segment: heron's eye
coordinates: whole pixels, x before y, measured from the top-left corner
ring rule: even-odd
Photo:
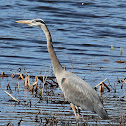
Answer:
[[[36,21],[32,21],[32,23],[36,23]]]

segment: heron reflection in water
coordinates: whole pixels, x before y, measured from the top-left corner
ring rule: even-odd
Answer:
[[[20,23],[27,24],[30,26],[37,26],[41,28],[45,34],[47,41],[47,46],[48,50],[51,60],[55,76],[56,76],[56,79],[59,85],[59,86],[64,94],[65,99],[71,103],[71,106],[74,112],[76,119],[80,118],[79,117],[79,114],[76,113],[75,106],[79,107],[84,110],[87,110],[92,111],[96,113],[103,119],[108,119],[108,115],[104,107],[103,106],[102,102],[101,102],[99,97],[95,90],[85,81],[80,78],[74,74],[65,70],[60,63],[57,57],[53,47],[51,35],[45,23],[42,19],[35,19],[33,20],[20,20],[15,22]]]

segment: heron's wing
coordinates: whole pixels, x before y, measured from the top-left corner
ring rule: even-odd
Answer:
[[[64,77],[64,79],[63,77],[61,81],[62,89],[63,91],[66,99],[76,105],[81,107],[83,109],[89,110],[93,111],[94,109],[92,105],[93,104],[97,103],[98,101],[99,103],[99,97],[95,91],[89,84],[77,76],[72,73],[68,72],[67,72]]]

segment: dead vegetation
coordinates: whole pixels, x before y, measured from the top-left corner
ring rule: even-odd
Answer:
[[[59,104],[63,105],[65,104],[69,104],[68,102],[64,101],[63,94],[58,93],[56,97],[59,97],[59,99],[55,99],[51,97],[54,96],[55,96],[54,89],[56,89],[58,86],[54,76],[44,76],[46,75],[40,76],[36,76],[24,75],[20,73],[16,73],[9,75],[8,73],[8,75],[3,72],[2,73],[0,76],[2,78],[9,77],[13,78],[17,80],[18,79],[16,91],[17,89],[18,93],[21,89],[20,88],[20,82],[23,82],[24,84],[24,89],[28,91],[26,92],[31,92],[31,96],[32,95],[38,99],[36,103],[33,105],[36,106],[43,101],[46,101],[46,104],[54,104],[58,105]],[[43,126],[50,125],[64,125],[62,126],[68,125],[68,126],[73,124],[73,120],[74,120],[74,124],[78,125],[75,121],[75,119],[71,120],[72,119],[67,120],[67,121],[61,118],[60,120],[58,117],[58,112],[50,116],[45,117],[41,117],[42,113],[40,112],[41,110],[34,116],[34,121],[43,125]],[[99,94],[101,97],[104,93],[108,92],[112,93],[114,92],[116,93],[118,89],[116,88],[115,84],[113,85],[111,85],[108,78],[106,78],[94,87],[96,91],[98,89]],[[8,91],[4,91],[4,92],[11,97],[12,101],[16,103],[15,105],[20,105],[29,107],[33,106],[32,100],[27,101],[16,98],[12,95],[12,91],[13,91],[9,82],[8,83],[6,89]],[[122,114],[124,115],[121,115],[117,118],[112,117],[108,124],[110,125],[115,123],[113,122],[115,122],[120,125],[126,124],[126,115]],[[96,117],[94,118],[93,116],[87,115],[83,118],[85,119],[86,117],[86,120],[81,121],[81,124],[86,125],[90,124],[92,121],[95,122],[99,122],[100,124],[100,120]],[[126,78],[122,79],[119,79],[117,76],[117,80],[116,83],[119,84],[121,89],[125,89],[125,94],[126,92]],[[116,95],[113,95],[113,98],[117,98],[117,102],[118,101],[126,103],[126,95],[121,97],[117,97]],[[20,126],[23,120],[23,118],[22,118],[16,123]],[[8,124],[6,123],[8,126],[14,124],[9,122]],[[70,114],[73,115],[73,113]],[[39,84],[42,83],[41,85]],[[50,90],[47,89],[49,88]],[[33,80],[34,78],[34,82]],[[62,100],[61,98],[62,96]],[[126,112],[126,109],[125,110]]]

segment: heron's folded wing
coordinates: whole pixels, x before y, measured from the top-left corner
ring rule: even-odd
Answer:
[[[92,88],[88,83],[81,79],[77,76],[73,74],[71,74],[71,76],[66,77],[62,79],[61,83],[63,92],[64,92],[65,98],[70,102],[71,102],[76,105],[81,107],[83,109],[89,110],[93,111],[93,108],[92,103],[93,105],[95,101],[93,101],[98,99],[99,100],[98,96],[94,89],[92,89]]]

